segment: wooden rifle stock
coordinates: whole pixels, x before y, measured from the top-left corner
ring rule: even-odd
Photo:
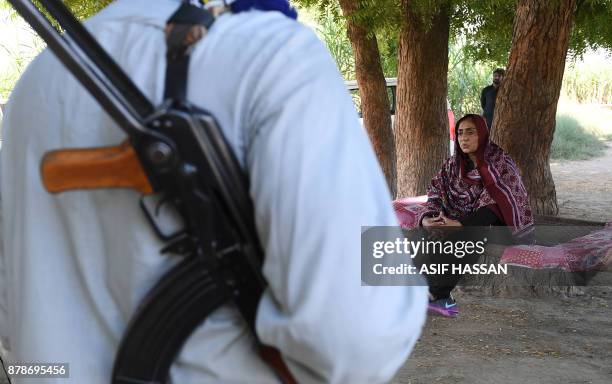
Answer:
[[[49,192],[56,193],[79,189],[128,188],[134,189],[143,194],[151,194],[153,190],[134,150],[127,140],[117,146],[79,149],[54,150],[46,153],[41,162],[41,171],[43,184]]]

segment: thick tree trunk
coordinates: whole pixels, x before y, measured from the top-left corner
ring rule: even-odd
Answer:
[[[423,195],[432,178],[448,155],[448,143],[447,84],[449,29],[449,18],[446,10],[442,9],[434,16],[430,23],[424,23],[421,17],[410,9],[410,0],[402,0],[405,17],[400,34],[398,72],[397,109],[395,125],[395,131],[398,171],[398,197]]]
[[[381,63],[378,45],[375,36],[368,35],[367,29],[354,21],[350,16],[359,8],[359,1],[351,0],[340,0],[339,2],[347,21],[348,36],[352,46],[355,60],[355,69],[361,100],[363,123],[368,133],[373,146],[388,183],[393,199],[396,195],[396,153],[391,120],[389,99],[387,94],[386,83]]]
[[[506,77],[498,93],[495,110],[493,139],[511,155],[521,170],[524,183],[530,195],[533,209],[540,214],[556,215],[558,211],[555,188],[549,164],[550,150],[554,134],[556,110],[561,88],[572,22],[577,0],[550,1],[546,0],[519,0],[513,30],[513,38]]]

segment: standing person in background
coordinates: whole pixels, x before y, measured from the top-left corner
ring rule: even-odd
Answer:
[[[486,120],[488,126],[491,131],[492,127],[492,124],[496,100],[497,95],[499,87],[505,75],[505,70],[501,68],[496,68],[493,73],[492,84],[484,88],[481,93],[481,106],[483,111],[482,115]]]

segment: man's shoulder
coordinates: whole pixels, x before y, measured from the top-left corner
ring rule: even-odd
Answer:
[[[262,78],[266,74],[278,75],[291,73],[296,74],[296,67],[317,72],[323,71],[330,66],[335,69],[335,65],[323,43],[310,28],[275,11],[249,11],[241,13],[224,15],[220,18],[205,39],[204,43],[195,48],[192,57],[194,65],[215,63],[215,65],[226,65],[241,76]],[[305,72],[299,76],[306,76]]]
[[[310,28],[275,11],[263,11],[253,10],[236,14],[228,14],[218,21],[218,31],[210,31],[212,33],[221,35],[221,39],[233,40],[244,46],[259,47],[258,51],[264,51],[266,46],[276,46],[286,52],[292,52],[306,55],[311,54],[313,46],[323,46],[321,42]]]
[[[485,87],[482,90],[483,93],[485,93],[490,91],[495,88],[494,87],[493,85],[489,85]]]
[[[291,35],[300,35],[304,37],[312,37],[316,39],[316,35],[306,26],[275,11],[250,10],[238,13],[227,12],[218,17],[208,35],[218,35],[217,31],[226,38],[241,38],[252,44],[258,44]],[[94,28],[106,23],[124,23],[132,25],[148,26],[163,30],[167,20],[174,12],[181,3],[176,0],[155,0],[155,6],[146,5],[151,0],[117,0],[86,21],[87,25]]]

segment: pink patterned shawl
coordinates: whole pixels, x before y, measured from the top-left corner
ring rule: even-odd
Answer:
[[[535,269],[550,268],[560,268],[566,271],[573,272],[583,271],[612,270],[612,223],[608,223],[604,228],[583,236],[555,246],[525,245],[512,246],[505,249],[499,264],[507,264]]]
[[[477,169],[466,172],[468,156],[461,149],[455,137],[455,154],[446,161],[437,175],[433,178],[427,194],[428,199],[426,203],[418,209],[415,224],[418,225],[424,216],[437,215],[441,210],[450,218],[457,219],[467,216],[482,207],[489,206],[506,224],[515,236],[522,237],[532,233],[534,228],[534,222],[527,192],[522,182],[518,168],[508,154],[489,139],[489,130],[483,117],[476,115],[466,115],[457,122],[457,127],[465,118],[472,118],[476,125],[479,138],[479,145],[477,153],[478,165]]]

